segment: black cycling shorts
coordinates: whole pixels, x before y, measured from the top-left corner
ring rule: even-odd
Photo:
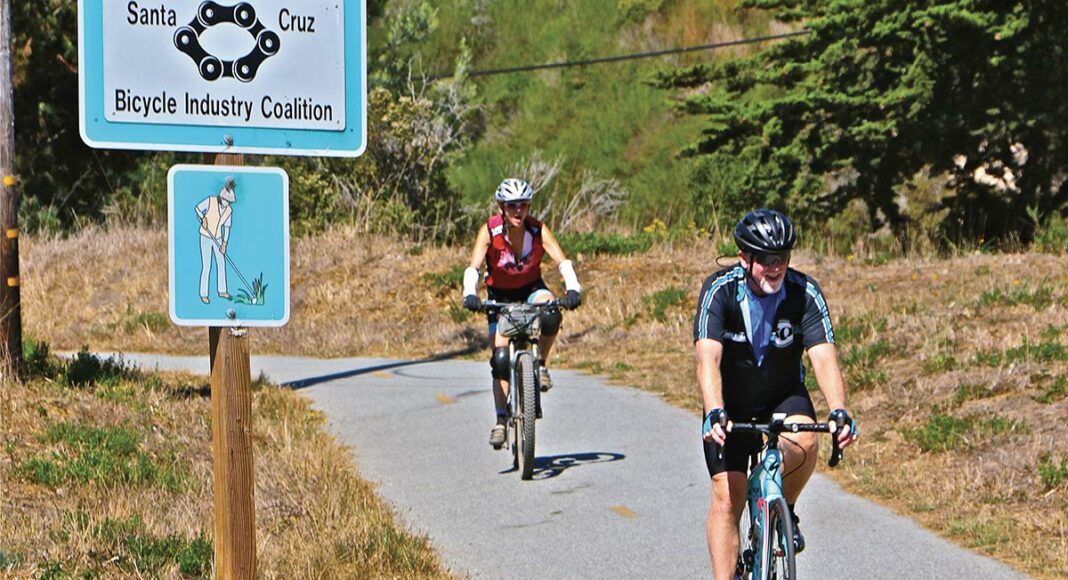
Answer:
[[[747,472],[750,458],[758,454],[763,446],[763,438],[759,433],[728,434],[724,448],[723,460],[717,461],[715,443],[702,440],[706,464],[710,476],[726,471]],[[737,415],[727,408],[728,415],[732,421],[747,422],[769,422],[773,413],[784,413],[788,416],[804,415],[815,419],[815,410],[811,399],[804,385],[798,385],[797,389],[785,399],[778,404],[764,412],[751,416]]]

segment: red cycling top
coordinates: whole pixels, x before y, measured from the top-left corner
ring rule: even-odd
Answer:
[[[544,252],[542,237],[542,223],[529,215],[524,222],[524,239],[521,258],[517,259],[512,247],[508,242],[504,217],[498,213],[488,219],[487,226],[491,239],[487,254],[487,286],[498,289],[515,289],[524,287],[541,279],[541,262]]]

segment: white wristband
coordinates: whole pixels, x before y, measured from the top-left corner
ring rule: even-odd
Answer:
[[[464,296],[477,294],[477,287],[479,276],[479,271],[471,267],[465,268],[463,279],[463,294]]]
[[[559,271],[564,280],[566,289],[569,291],[573,290],[577,292],[581,292],[581,286],[578,281],[573,265],[571,260],[565,260],[559,264]]]

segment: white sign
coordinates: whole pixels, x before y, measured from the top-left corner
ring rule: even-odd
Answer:
[[[223,4],[208,0],[103,0],[104,115],[110,122],[227,126],[238,124],[246,127],[342,130],[346,127],[343,1],[309,2],[302,0],[256,0]]]

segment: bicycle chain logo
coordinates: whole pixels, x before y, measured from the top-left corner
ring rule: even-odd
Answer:
[[[267,29],[259,20],[252,5],[244,2],[231,6],[223,6],[211,0],[207,0],[198,7],[197,14],[189,24],[178,29],[174,36],[174,42],[178,50],[188,55],[197,66],[200,74],[205,80],[214,81],[222,77],[235,78],[242,82],[249,82],[254,79],[260,65],[269,57],[278,53],[280,42],[278,34]],[[236,60],[223,60],[205,51],[200,44],[200,35],[210,27],[224,23],[231,23],[247,30],[255,40],[255,45],[249,53]]]
[[[777,322],[777,327],[773,335],[773,340],[776,346],[780,348],[784,348],[791,345],[794,339],[794,328],[791,322],[785,318]]]

